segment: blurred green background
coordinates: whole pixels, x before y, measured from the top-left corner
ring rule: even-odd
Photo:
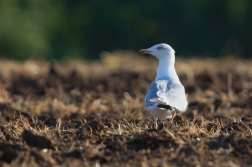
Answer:
[[[189,0],[185,1],[173,0],[160,1],[146,0],[107,0],[105,1],[99,0],[0,0],[0,57],[19,59],[35,58],[50,59],[61,59],[65,57],[92,59],[99,58],[99,54],[103,51],[124,50],[138,50],[141,48],[149,47],[157,43],[165,42],[169,44],[175,49],[177,53],[186,56],[196,55],[213,56],[233,55],[244,58],[248,58],[252,57],[252,0]]]

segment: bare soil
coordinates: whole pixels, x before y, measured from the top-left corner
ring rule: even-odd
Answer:
[[[172,124],[167,120],[159,123],[159,129],[155,130],[152,116],[146,111],[143,101],[150,83],[154,80],[158,61],[153,58],[140,57],[133,53],[127,52],[103,53],[100,62],[88,62],[80,60],[68,60],[60,62],[54,61],[47,62],[30,60],[23,62],[4,60],[0,61],[0,166],[93,166],[98,167],[102,166],[139,167],[158,166],[162,167],[179,166],[183,167],[192,166],[226,166],[230,167],[247,166],[252,166],[252,67],[252,61],[226,58],[220,59],[177,59],[176,68],[180,78],[185,87],[189,103],[188,110],[184,113],[176,116]]]

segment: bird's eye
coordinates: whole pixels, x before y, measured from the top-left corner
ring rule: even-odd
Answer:
[[[156,49],[160,50],[164,47],[160,46]]]

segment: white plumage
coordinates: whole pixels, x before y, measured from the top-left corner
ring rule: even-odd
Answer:
[[[187,101],[184,87],[181,83],[177,75],[176,71],[174,67],[175,61],[175,52],[172,47],[166,44],[162,43],[163,44],[158,44],[151,47],[147,49],[142,49],[139,51],[142,55],[147,53],[152,55],[159,59],[159,65],[157,70],[157,74],[154,82],[150,86],[148,92],[145,97],[145,104],[150,114],[153,115],[156,125],[155,125],[157,129],[157,123],[156,123],[157,119],[163,120],[167,118],[172,118],[171,123],[176,113],[175,110],[179,112],[184,112],[187,107]]]

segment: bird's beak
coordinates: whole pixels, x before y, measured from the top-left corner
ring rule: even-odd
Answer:
[[[146,53],[150,54],[152,52],[150,50],[146,49],[142,49],[138,52],[141,54],[148,54]]]

